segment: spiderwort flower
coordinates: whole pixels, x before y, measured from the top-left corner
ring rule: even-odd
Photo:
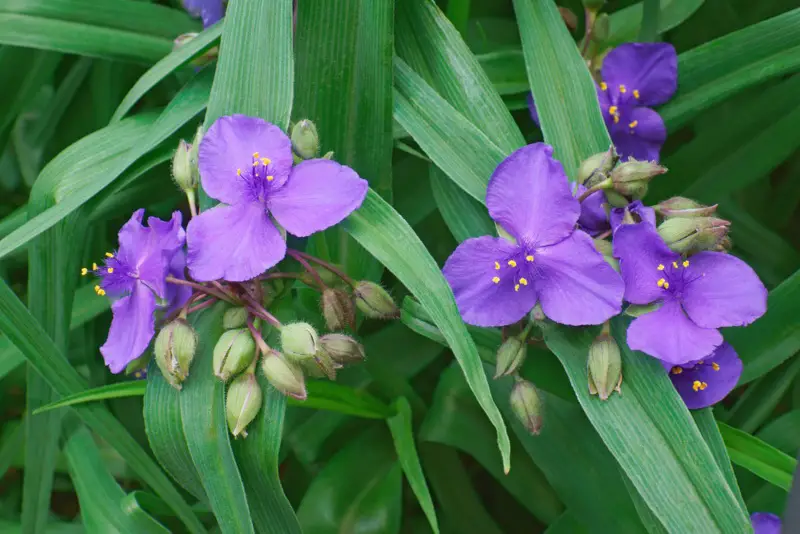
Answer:
[[[656,225],[656,215],[655,210],[651,207],[646,206],[639,200],[635,200],[624,208],[612,208],[610,215],[610,221],[611,227],[614,231],[623,223],[626,209],[634,218],[635,222],[645,222],[655,227]]]
[[[190,220],[187,231],[189,272],[196,281],[223,279],[230,281],[245,281],[257,276],[283,259],[286,252],[285,240],[269,215],[291,234],[301,237],[323,230],[339,222],[360,206],[367,192],[368,184],[350,168],[326,159],[306,160],[293,168],[291,141],[278,127],[258,118],[241,115],[220,117],[205,134],[199,148],[199,164],[202,186],[207,194],[223,203]]]
[[[712,353],[724,341],[717,328],[746,325],[754,321],[766,311],[767,291],[753,270],[741,260],[728,254],[704,251],[685,259],[668,248],[653,226],[646,222],[618,227],[614,237],[614,254],[620,261],[622,276],[625,282],[625,300],[636,305],[660,303],[658,308],[635,319],[627,330],[627,342],[632,349],[640,350],[672,365],[679,365],[699,360]]]
[[[723,343],[708,356],[698,361],[680,365],[673,365],[661,362],[668,371],[673,384],[689,409],[699,409],[713,405],[725,398],[736,385],[742,372],[743,365],[732,346],[727,343]]]
[[[754,534],[781,534],[782,520],[776,515],[771,513],[761,512],[757,512],[750,515],[750,517],[752,526],[754,530]]]
[[[107,340],[100,350],[107,365],[113,373],[119,373],[132,361],[144,352],[154,334],[154,312],[157,307],[156,297],[166,301],[171,308],[182,306],[190,296],[185,289],[179,290],[172,287],[165,282],[166,275],[171,274],[177,278],[183,278],[184,253],[182,249],[185,239],[185,233],[181,226],[182,217],[180,212],[175,211],[168,222],[149,216],[147,228],[142,223],[144,209],[137,210],[119,232],[119,248],[116,254],[106,253],[106,260],[100,269],[95,263],[92,270],[102,280],[95,288],[96,294],[116,299],[112,307],[113,317]],[[89,269],[83,268],[82,274],[88,274]]]
[[[674,47],[667,43],[627,43],[614,48],[604,59],[601,72],[602,81],[596,86],[601,111],[611,138],[622,160],[632,157],[637,160],[658,160],[661,147],[666,139],[666,128],[659,114],[650,107],[666,103],[677,89],[677,57]],[[533,100],[529,98],[529,107],[533,120],[539,125],[539,118]]]
[[[518,149],[498,166],[488,184],[486,202],[490,215],[515,241],[487,236],[469,239],[460,244],[444,265],[443,273],[453,290],[458,308],[465,322],[480,326],[501,326],[515,323],[521,319],[539,302],[545,315],[556,322],[569,325],[599,324],[620,312],[623,284],[618,274],[606,263],[589,236],[574,227],[580,215],[580,204],[573,196],[561,163],[552,158],[552,147],[541,142]]]
[[[203,23],[203,28],[208,28],[217,22],[223,17],[225,10],[222,0],[183,0],[184,7],[191,16],[201,18]]]

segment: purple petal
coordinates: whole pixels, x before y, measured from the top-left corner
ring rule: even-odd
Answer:
[[[527,101],[529,109],[530,114],[533,121],[537,126],[540,126],[540,122],[537,109],[534,101],[532,93],[528,93],[527,97]]]
[[[519,241],[527,245],[544,246],[559,242],[572,232],[580,214],[580,204],[572,195],[562,165],[552,157],[552,147],[543,143],[535,143],[516,150],[501,163],[494,172],[488,184],[486,202],[491,217]]]
[[[634,101],[643,106],[655,106],[667,102],[677,90],[677,57],[674,47],[667,43],[627,43],[614,48],[604,59],[602,69],[602,79],[607,84],[609,93],[622,99]],[[625,86],[625,93],[620,92],[620,85]],[[639,98],[634,98],[634,90],[638,91]]]
[[[209,196],[227,204],[236,204],[252,200],[252,188],[246,177],[252,173],[254,154],[258,153],[260,158],[270,158],[269,174],[274,176],[273,187],[277,187],[286,181],[290,173],[293,161],[290,139],[276,126],[258,118],[241,115],[221,116],[209,129],[204,136],[199,148],[199,167],[203,188]],[[240,168],[244,176],[236,175]]]
[[[722,401],[735,387],[741,374],[743,365],[732,346],[724,342],[710,355],[697,362],[683,366],[664,365],[670,371],[669,375],[676,389],[689,409],[698,409],[707,407]]]
[[[198,281],[207,281],[221,279],[232,281],[244,281],[254,278],[279,262],[285,255],[286,245],[280,233],[269,218],[263,205],[257,202],[232,206],[220,205],[204,212],[190,221],[188,228],[188,263],[191,276]]]
[[[631,158],[642,161],[659,161],[660,150],[667,136],[666,128],[659,114],[653,110],[645,107],[632,108],[619,124],[614,124],[610,129],[610,134],[620,156],[624,160]]]
[[[224,14],[223,0],[183,0],[184,8],[193,16],[202,18],[204,28],[207,28],[221,19]]]
[[[606,210],[607,202],[605,195],[601,190],[591,194],[580,204],[581,210],[578,224],[581,229],[594,236],[609,229],[609,218]],[[587,190],[583,185],[575,184],[576,197],[578,197]]]
[[[362,179],[350,168],[326,159],[316,159],[300,163],[294,168],[285,186],[271,194],[269,198],[269,209],[277,221],[290,233],[296,236],[304,237],[337,224],[361,205],[368,190],[368,183]]]
[[[644,305],[660,299],[663,295],[663,291],[658,285],[658,281],[664,274],[658,269],[658,265],[667,265],[678,259],[679,255],[671,251],[666,245],[653,226],[648,223],[639,223],[632,225],[623,225],[616,230],[613,239],[613,248],[615,257],[619,258],[622,277],[625,283],[625,300],[633,304]]]
[[[625,208],[614,208],[611,210],[610,217],[611,228],[616,231],[616,230],[622,223],[626,209],[635,216],[634,219],[638,219],[637,222],[645,222],[654,226],[656,226],[656,217],[655,210],[652,208],[644,205],[640,199],[632,202]]]
[[[754,534],[781,534],[781,527],[782,523],[780,518],[775,514],[763,512],[758,512],[751,514],[750,519],[754,530]]]
[[[167,314],[171,313],[179,309],[188,301],[192,294],[192,288],[186,285],[172,284],[167,284],[165,295],[168,305]],[[186,257],[185,251],[180,250],[172,256],[169,266],[168,274],[179,279],[185,279]]]
[[[596,249],[591,238],[582,231],[574,231],[572,235],[557,244],[537,249],[533,266],[538,268],[537,277],[534,284],[544,313],[555,322],[568,325],[588,325],[599,324],[620,312],[624,287],[622,280]]]
[[[484,236],[479,238],[472,238],[462,242],[448,259],[443,268],[443,274],[452,288],[459,311],[464,321],[477,326],[503,326],[515,323],[524,317],[532,309],[536,302],[536,295],[532,285],[520,286],[517,292],[513,287],[518,284],[514,276],[507,276],[495,265],[505,266],[509,260],[519,254],[519,248],[505,239]]]
[[[690,257],[690,264],[685,275],[687,280],[683,293],[683,306],[690,318],[697,324],[705,328],[715,328],[733,326],[744,326],[754,321],[765,313],[767,304],[767,290],[756,274],[746,263],[734,256],[717,252],[702,252]]]
[[[637,318],[631,323],[627,331],[627,340],[630,348],[644,352],[664,362],[677,365],[698,360],[709,354],[723,342],[721,334],[715,329],[705,329],[694,324],[684,313],[679,302],[675,299],[667,299],[660,308]]]
[[[131,294],[115,302],[112,307],[113,317],[107,340],[100,349],[106,364],[110,369],[112,373],[118,373],[124,370],[128,363],[139,357],[147,348],[154,334],[154,313],[156,306],[155,295],[144,284],[136,283]]]

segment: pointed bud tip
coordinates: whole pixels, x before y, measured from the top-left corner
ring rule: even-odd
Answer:
[[[235,378],[228,388],[226,398],[226,418],[229,429],[234,437],[247,437],[246,428],[256,417],[262,407],[263,394],[253,372],[247,372]]]
[[[319,341],[320,351],[329,355],[334,362],[340,364],[344,364],[361,361],[365,359],[364,346],[351,337],[343,334],[331,333],[322,336]]]
[[[379,285],[373,282],[361,280],[357,283],[354,289],[354,295],[356,299],[356,305],[367,317],[375,319],[394,319],[399,317],[400,311],[397,305],[387,291]]]
[[[608,399],[612,391],[619,388],[622,375],[622,362],[619,347],[614,339],[604,332],[594,340],[589,349],[587,364],[587,371],[590,394],[596,394],[604,401]]]
[[[290,136],[293,148],[296,154],[304,159],[309,159],[316,158],[319,153],[320,143],[318,133],[316,127],[312,121],[304,119],[297,122],[292,128]]]

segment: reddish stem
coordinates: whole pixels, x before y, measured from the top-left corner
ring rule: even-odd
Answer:
[[[352,287],[356,285],[355,281],[342,271],[329,263],[310,255],[300,251],[291,249],[288,249],[286,253],[297,260],[299,256],[303,258],[319,265],[340,278]]]
[[[292,254],[293,251],[287,251],[288,254],[301,264],[301,265],[312,278],[319,288],[324,291],[327,287],[327,286],[313,267],[309,263],[307,260],[300,255],[296,254]]]

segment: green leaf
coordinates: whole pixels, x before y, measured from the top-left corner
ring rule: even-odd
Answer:
[[[37,415],[43,412],[72,405],[109,399],[136,396],[143,396],[145,393],[146,385],[145,381],[133,380],[102,386],[84,391],[74,395],[70,395],[62,398],[58,401],[40,407],[33,412],[33,415]]]
[[[364,391],[360,391],[337,383],[320,380],[311,380],[306,383],[308,397],[304,402],[289,398],[289,405],[313,409],[326,410],[361,417],[375,419],[385,419],[393,415],[393,410],[379,399]]]
[[[643,19],[643,6],[650,0],[646,0],[614,12],[609,16],[611,29],[608,41],[610,45],[617,45],[625,42],[636,41]],[[678,26],[703,5],[704,0],[661,0],[658,16],[658,35]]]
[[[732,490],[740,506],[743,510],[747,509],[742,496],[726,447],[713,413],[712,408],[703,408],[705,409],[691,411],[691,414],[700,432],[705,440],[726,480],[730,489]]]
[[[418,299],[430,315],[432,320],[440,329],[454,353],[479,403],[495,427],[505,472],[510,469],[510,445],[505,425],[492,399],[476,347],[468,336],[455,304],[451,291],[435,262],[411,228],[392,208],[375,193],[370,190],[361,208],[345,220],[344,226],[351,235],[393,273]]]
[[[793,474],[798,462],[793,458],[753,436],[723,423],[718,423],[719,427],[732,461],[770,483],[787,491],[791,488]]]
[[[435,534],[440,533],[434,505],[425,478],[417,451],[413,434],[411,408],[407,400],[401,396],[395,403],[396,414],[387,420],[394,442],[395,450],[407,479]]]
[[[455,183],[448,179],[438,167],[430,166],[431,184],[432,193],[441,214],[450,231],[457,241],[461,242],[469,238],[496,234],[494,222],[490,218],[484,205],[468,195],[458,188]]]

